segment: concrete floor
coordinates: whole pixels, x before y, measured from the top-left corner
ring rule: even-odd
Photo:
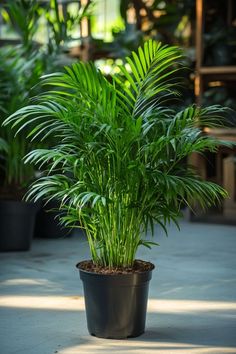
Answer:
[[[1,253],[0,258],[1,286],[0,311],[0,354],[101,354],[105,353],[144,354],[154,353],[175,354],[183,353],[190,354],[217,354],[236,353],[236,227],[182,222],[181,232],[170,226],[168,239],[157,231],[156,240],[161,245],[150,250],[146,249],[140,250],[138,257],[157,264],[150,285],[149,302],[145,334],[138,338],[123,340],[104,340],[89,336],[87,332],[82,287],[75,265],[80,260],[89,258],[87,243],[84,237],[77,234],[70,238],[53,240],[34,239],[31,252],[11,253]]]

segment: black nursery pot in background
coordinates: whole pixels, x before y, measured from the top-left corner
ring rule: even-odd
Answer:
[[[83,282],[88,331],[91,335],[103,338],[119,339],[140,336],[145,330],[146,315],[148,298],[149,282],[152,276],[152,270],[147,271],[140,273],[116,274],[100,274],[83,270],[79,265],[83,262],[76,264],[80,272],[80,277]]]
[[[59,223],[58,215],[63,213],[58,211],[59,209],[59,203],[56,201],[49,201],[45,206],[43,205],[42,204],[36,216],[34,235],[34,237],[41,238],[60,238],[68,236],[71,236],[72,232],[72,230],[68,228],[61,226]]]
[[[37,210],[37,205],[31,203],[27,203],[20,201],[14,201],[0,200],[0,251],[26,251],[30,249],[34,229],[35,217]]]

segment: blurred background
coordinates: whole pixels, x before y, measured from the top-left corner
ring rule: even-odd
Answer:
[[[108,76],[118,71],[117,65],[148,38],[152,38],[165,44],[177,45],[182,47],[186,53],[185,85],[180,106],[194,103],[202,105],[220,104],[232,108],[225,116],[225,128],[213,129],[202,127],[203,134],[210,134],[229,141],[236,141],[236,2],[232,0],[100,0],[93,1],[85,0],[2,0],[0,4],[0,124],[10,114],[26,104],[41,88],[37,84],[41,76],[50,72],[63,70],[63,66],[79,60],[95,62],[102,72]],[[236,224],[236,164],[235,149],[222,148],[216,153],[207,153],[203,156],[191,156],[191,162],[205,179],[216,182],[224,186],[229,191],[229,197],[222,206],[211,210],[206,214],[196,206],[196,214],[186,211],[187,217],[194,221],[207,221],[221,223]],[[30,166],[22,164],[22,158],[37,143],[26,141],[24,133],[16,137],[9,127],[1,127],[0,142],[0,198],[20,199],[35,173]]]

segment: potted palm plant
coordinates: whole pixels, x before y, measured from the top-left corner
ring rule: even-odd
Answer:
[[[120,66],[120,72],[110,80],[106,79],[92,63],[79,62],[65,68],[66,72],[48,75],[43,78],[43,84],[54,87],[37,98],[38,101],[17,111],[5,121],[5,125],[9,124],[22,127],[34,125],[29,136],[44,138],[49,135],[56,136],[57,144],[50,149],[36,149],[27,154],[24,162],[43,167],[46,174],[33,183],[27,195],[27,199],[36,201],[40,198],[60,200],[60,209],[67,213],[61,218],[67,226],[79,226],[85,229],[91,254],[91,260],[82,261],[77,265],[84,287],[88,329],[92,335],[105,338],[119,338],[134,337],[144,333],[148,287],[154,265],[146,261],[136,260],[136,253],[140,246],[151,247],[154,243],[145,237],[148,230],[154,231],[154,223],[158,223],[165,231],[168,223],[172,221],[177,224],[183,202],[190,206],[194,202],[199,202],[203,207],[207,207],[227,196],[226,191],[216,184],[203,181],[188,164],[183,162],[193,152],[215,151],[220,142],[211,137],[203,136],[198,126],[199,121],[212,126],[219,124],[219,116],[224,109],[217,106],[202,109],[192,106],[177,112],[167,107],[167,100],[177,95],[176,84],[180,80],[174,75],[180,70],[183,56],[181,50],[175,47],[162,46],[151,39],[129,57],[125,66]]]

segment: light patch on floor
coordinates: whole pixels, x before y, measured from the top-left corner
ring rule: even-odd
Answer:
[[[18,295],[20,296],[11,295],[9,296],[0,296],[0,307],[20,308],[35,309],[47,309],[63,311],[64,310],[69,311],[84,310],[84,298],[79,296],[26,296]],[[169,314],[178,313],[204,312],[213,311],[236,311],[236,302],[211,301],[181,300],[148,299],[148,312],[155,313],[171,313]]]
[[[120,354],[121,352],[125,353],[128,351],[132,351],[132,353],[141,354],[151,353],[166,354],[189,354],[191,351],[191,354],[235,354],[235,348],[229,347],[222,347],[212,348],[194,344],[178,343],[157,342],[155,341],[146,343],[146,341],[141,339],[137,340],[134,339],[121,341],[121,340],[104,340],[96,338],[93,338],[89,344],[81,344],[78,346],[68,348],[56,351],[59,354],[76,354],[80,353],[87,354],[101,353],[107,353]]]
[[[169,314],[178,313],[187,313],[191,312],[220,311],[231,311],[236,310],[236,302],[211,301],[193,300],[176,300],[154,299],[150,299],[148,303],[148,312],[165,313],[171,313]]]
[[[46,279],[42,279],[24,278],[18,278],[16,279],[9,279],[1,282],[1,285],[6,286],[27,285],[48,285],[52,283]]]
[[[83,311],[84,309],[84,301],[83,297],[55,296],[24,296],[0,296],[0,307],[20,308],[33,309],[52,310],[65,311],[63,310],[70,311],[80,310]]]

